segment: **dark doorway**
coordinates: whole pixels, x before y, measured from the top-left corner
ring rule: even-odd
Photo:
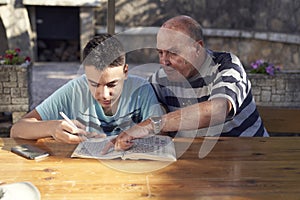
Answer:
[[[38,51],[38,61],[80,61],[80,39],[79,31],[80,33],[79,21],[80,23],[79,14],[79,7],[66,7],[46,6],[36,6],[36,22]]]

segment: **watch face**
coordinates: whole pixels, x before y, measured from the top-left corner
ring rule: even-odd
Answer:
[[[151,120],[154,122],[160,122],[161,121],[161,117],[151,117]]]
[[[154,133],[156,134],[160,133],[161,127],[161,121],[162,121],[161,117],[152,117],[150,118],[152,123]]]

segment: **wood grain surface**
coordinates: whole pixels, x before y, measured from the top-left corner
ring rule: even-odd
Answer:
[[[203,142],[203,138],[195,139],[190,147],[191,138],[179,138],[175,139],[176,150],[183,153],[176,162],[170,163],[142,160],[123,160],[119,159],[107,161],[102,161],[91,159],[77,159],[69,158],[76,145],[57,143],[50,139],[34,141],[5,138],[0,138],[0,184],[28,181],[34,184],[39,190],[43,200],[50,199],[152,199],[247,199],[300,199],[300,137],[239,138],[224,137],[219,139],[211,152],[201,160],[198,156],[200,147]],[[51,156],[45,159],[37,161],[23,158],[10,152],[10,148],[15,145],[25,143],[36,145],[50,152]]]

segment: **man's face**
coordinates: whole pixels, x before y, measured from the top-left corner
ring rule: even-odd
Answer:
[[[85,72],[88,82],[89,88],[93,96],[101,105],[105,113],[111,113],[113,108],[117,108],[118,102],[122,92],[124,81],[127,77],[128,66],[126,64],[125,66],[107,67],[102,71],[97,69],[93,66],[85,66]]]
[[[198,73],[197,69],[200,64],[201,60],[199,60],[199,56],[203,50],[202,45],[202,40],[200,44],[181,32],[175,30],[169,29],[161,28],[158,33],[157,38],[157,48],[159,56],[159,60],[167,76],[170,81],[182,81],[193,76]]]

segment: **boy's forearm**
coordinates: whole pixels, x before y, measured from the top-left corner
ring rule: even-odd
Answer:
[[[12,126],[10,133],[10,137],[14,138],[31,139],[36,139],[40,138],[49,137],[51,136],[51,130],[53,126],[51,124],[55,123],[55,121],[41,121],[34,118],[25,118],[20,120]]]

